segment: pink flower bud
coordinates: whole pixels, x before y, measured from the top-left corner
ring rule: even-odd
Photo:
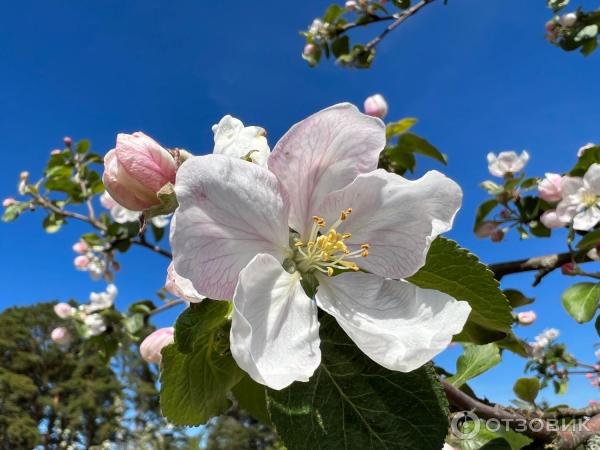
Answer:
[[[595,376],[591,373],[586,373],[585,376],[587,379],[591,379]]]
[[[303,55],[307,57],[309,57],[315,54],[317,48],[314,44],[310,43],[306,44],[303,50]]]
[[[87,256],[81,255],[77,256],[74,260],[74,264],[77,269],[84,270],[89,266],[90,262],[89,258]]]
[[[8,197],[10,198],[5,198],[2,203],[2,205],[5,209],[6,208],[13,205],[17,203],[17,201],[13,198]]]
[[[62,319],[66,319],[71,317],[75,314],[76,310],[70,305],[66,303],[62,302],[57,304],[54,307],[54,311],[57,316]]]
[[[364,110],[366,114],[375,117],[382,119],[387,115],[388,111],[388,107],[387,103],[385,99],[382,95],[378,94],[374,94],[366,99],[364,103]]]
[[[589,405],[594,406],[594,405],[598,405],[598,401],[594,400],[590,400],[589,403]]]
[[[105,169],[103,176],[104,185],[114,200],[127,209],[135,211],[141,211],[160,203],[157,194],[162,187],[168,183],[174,183],[177,166],[171,154],[151,138],[140,132],[132,134],[121,134],[117,136],[116,147],[107,153],[104,160]]]
[[[555,210],[549,210],[544,212],[540,218],[540,220],[545,227],[550,229],[557,228],[565,227],[565,223],[560,220]]]
[[[520,325],[530,325],[535,322],[535,321],[537,317],[536,313],[533,311],[525,311],[523,312],[519,312],[517,315],[517,319]]]
[[[566,263],[561,266],[561,272],[565,275],[574,275],[575,270],[575,266],[574,264],[569,262],[570,263]]]
[[[86,252],[89,248],[87,244],[83,241],[79,241],[72,246],[72,248],[74,252],[82,254]]]
[[[477,226],[475,232],[476,236],[480,238],[486,238],[490,236],[497,228],[498,226],[498,222],[492,221],[484,221]]]
[[[68,136],[65,136],[63,139],[64,144],[66,147],[70,147],[72,144],[72,138]]]
[[[495,229],[490,235],[490,237],[491,241],[496,243],[502,241],[505,235],[505,233],[504,231],[500,229]]]
[[[144,339],[140,346],[140,354],[144,360],[150,363],[160,364],[162,358],[161,351],[164,347],[173,343],[174,341],[174,327],[168,327],[156,330]]]
[[[598,372],[600,372],[600,364],[596,364],[595,366],[594,364],[594,369]]]
[[[71,335],[67,329],[63,327],[58,327],[53,329],[51,333],[51,339],[56,343],[60,345],[66,345],[70,343],[72,339]]]
[[[562,196],[561,181],[562,183],[562,176],[558,174],[552,173],[546,173],[544,179],[538,184],[539,196],[544,200],[550,202],[557,202],[561,200]]]

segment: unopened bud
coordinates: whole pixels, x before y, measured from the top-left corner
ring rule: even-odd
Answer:
[[[61,150],[57,149],[55,149],[50,152],[51,157],[52,156],[56,156],[61,154]]]
[[[62,302],[57,304],[54,307],[54,311],[57,316],[62,319],[66,319],[73,316],[75,314],[76,310],[70,305],[66,303]]]
[[[572,12],[570,13],[564,14],[564,15],[560,17],[559,22],[561,26],[569,28],[570,27],[574,26],[577,22],[578,16],[577,18],[577,13]]]
[[[490,234],[490,238],[492,242],[498,242],[502,241],[505,235],[505,233],[504,231],[500,229],[496,229]]]
[[[71,147],[72,143],[72,138],[68,136],[65,136],[63,139],[64,145],[67,147]]]
[[[5,198],[2,203],[2,205],[5,209],[6,208],[13,205],[17,203],[17,202],[14,198],[8,197],[10,198]]]
[[[86,270],[90,263],[89,257],[82,255],[79,256],[77,256],[74,260],[74,264],[77,269],[82,270]]]
[[[316,45],[311,43],[307,43],[309,44],[306,44],[303,50],[303,54],[305,57],[309,57],[314,55],[317,49]]]
[[[517,319],[520,325],[530,325],[535,322],[535,321],[537,317],[536,313],[533,311],[525,311],[523,312],[519,312],[517,315]]]
[[[364,103],[364,112],[368,115],[382,119],[387,115],[388,111],[388,105],[384,97],[380,94],[374,94],[366,99]]]
[[[346,9],[350,10],[354,10],[356,8],[357,4],[355,0],[349,0],[345,2],[345,5]]]
[[[575,267],[574,263],[568,262],[570,263],[566,263],[561,266],[561,272],[565,275],[574,275],[575,273]]]
[[[83,241],[79,241],[72,246],[72,248],[74,252],[82,254],[86,252],[89,248],[87,244]]]
[[[174,327],[168,327],[156,330],[144,339],[140,346],[140,354],[145,361],[159,365],[162,358],[161,351],[164,347],[173,343],[174,341]]]
[[[62,327],[58,327],[53,329],[51,333],[51,339],[56,343],[60,345],[67,345],[71,342],[72,338],[71,334],[69,332],[66,328]]]

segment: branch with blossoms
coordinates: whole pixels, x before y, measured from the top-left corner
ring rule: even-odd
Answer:
[[[49,212],[47,231],[55,231],[69,219],[82,220],[92,227],[74,247],[78,268],[112,281],[119,265],[114,256],[136,244],[171,259],[158,305],[148,299],[134,303],[122,314],[113,306],[116,289],[111,283],[104,292],[91,294],[89,304],[61,303],[56,306],[57,317],[66,321],[52,333],[57,345],[67,347],[75,332],[110,359],[121,346],[141,342],[140,354],[160,370],[162,410],[171,423],[197,426],[226,411],[232,399],[250,414],[272,424],[288,448],[335,447],[343,440],[352,448],[365,448],[375,441],[392,448],[402,438],[401,448],[440,448],[448,438],[448,421],[463,403],[456,403],[455,389],[479,402],[466,383],[500,362],[504,352],[513,352],[529,359],[526,369],[536,375],[514,383],[521,416],[530,410],[543,415],[553,411],[534,402],[538,391],[552,384],[561,390],[571,375],[591,374],[595,383],[598,370],[571,358],[547,332],[530,344],[517,338],[514,327],[530,325],[536,313],[512,311],[533,301],[515,290],[501,290],[494,274],[470,252],[440,235],[450,229],[463,197],[459,185],[434,170],[415,180],[409,179],[422,155],[444,165],[448,157],[414,131],[417,121],[409,117],[384,123],[389,107],[380,93],[365,99],[364,114],[348,103],[324,109],[294,125],[271,150],[264,129],[225,115],[214,128],[214,154],[197,157],[182,149],[167,149],[143,133],[119,134],[116,147],[105,155],[103,177],[89,168],[102,159],[77,146],[53,153],[43,180],[32,184],[23,174],[19,190],[27,200],[6,203],[5,220],[11,220],[32,206]],[[508,209],[490,229],[489,236],[517,229],[522,235],[545,229],[539,215],[557,206],[545,200],[524,200],[523,192],[536,188],[539,180],[521,176],[529,155],[504,154],[489,157],[490,170],[505,181],[494,186],[494,207]],[[454,374],[444,372],[441,380],[430,361],[453,341],[465,347]],[[153,331],[151,319],[165,310],[188,304],[172,326]],[[158,247],[171,213],[170,250]],[[549,431],[542,442],[558,444],[564,435]],[[444,389],[453,408],[450,415],[442,393]],[[511,410],[495,408],[499,419]],[[489,217],[479,217],[478,232]],[[104,209],[98,215],[95,194]],[[408,399],[406,392],[419,392]]]

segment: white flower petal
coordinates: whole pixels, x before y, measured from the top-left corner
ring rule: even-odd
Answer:
[[[383,170],[377,170],[368,174],[359,175],[352,184],[327,196],[317,213],[325,218],[329,224],[337,219],[341,211],[352,207],[352,213],[337,228],[338,233],[351,233],[351,238],[347,241],[351,250],[358,250],[363,243],[369,243],[369,256],[355,261],[360,267],[383,277],[399,279],[410,276],[423,266],[431,241],[438,235],[450,229],[455,216],[461,204],[462,192],[459,186],[453,181],[436,171],[430,171],[421,178],[414,181],[407,180],[398,175],[389,173]]]
[[[561,184],[561,188],[563,199],[570,195],[577,193],[579,189],[583,187],[583,179],[579,177],[570,177],[566,176],[562,178]]]
[[[192,282],[188,279],[181,276],[175,271],[173,263],[170,263],[167,270],[167,275],[165,285],[166,290],[175,296],[193,303],[198,303],[205,299],[206,297],[199,294],[194,288]]]
[[[256,256],[240,274],[233,301],[234,307],[231,330],[231,351],[239,366],[243,369],[256,381],[275,389],[282,389],[296,381],[308,381],[320,363],[321,356],[316,305],[304,292],[300,284],[300,277],[299,273],[289,274],[272,255],[261,254]]]
[[[214,138],[215,144],[213,154],[221,154],[236,158],[241,158],[247,155],[251,152],[250,157],[252,161],[262,166],[266,166],[267,159],[270,153],[270,149],[267,142],[266,136],[266,132],[263,128],[254,126],[245,127],[240,120],[229,115],[225,115],[218,124],[213,126]]]
[[[587,188],[596,194],[600,194],[600,164],[594,163],[588,169],[583,178],[584,184]]]
[[[364,353],[379,364],[391,370],[406,372],[414,370],[426,363],[448,346],[453,336],[461,331],[469,315],[471,309],[467,302],[456,300],[441,292],[419,288],[405,281],[387,280],[372,274],[358,273],[346,273],[330,278],[318,274],[320,284],[316,297],[318,306],[333,316],[349,336]]]
[[[343,103],[323,110],[294,125],[278,142],[268,160],[269,169],[275,173],[290,195],[290,226],[304,237],[310,230],[315,209],[328,193],[346,186],[359,174],[370,172],[377,167],[379,154],[385,145],[385,125],[380,119],[364,115],[354,105]]]
[[[600,220],[600,208],[596,205],[587,208],[582,211],[576,215],[573,220],[573,229],[581,231],[588,231],[592,229]]]
[[[209,155],[191,158],[184,163],[178,171],[175,189],[179,205],[172,224],[171,241],[176,272],[183,277],[189,279],[198,293],[216,299],[232,299],[239,272],[259,253],[273,254],[281,262],[284,258],[285,252],[289,251],[289,232],[287,221],[289,207],[287,198],[275,176],[267,170],[253,163],[220,155]]]

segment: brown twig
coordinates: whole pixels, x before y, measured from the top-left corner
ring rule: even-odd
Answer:
[[[154,315],[159,314],[173,307],[186,303],[186,301],[182,299],[177,299],[164,304],[147,313],[148,318],[149,317]]]
[[[392,23],[385,28],[383,32],[366,44],[365,48],[368,50],[373,49],[377,45],[391,32],[401,24],[407,19],[415,14],[424,7],[431,3],[432,3],[436,0],[421,0],[420,2],[407,9],[401,13],[394,15],[395,19]]]

